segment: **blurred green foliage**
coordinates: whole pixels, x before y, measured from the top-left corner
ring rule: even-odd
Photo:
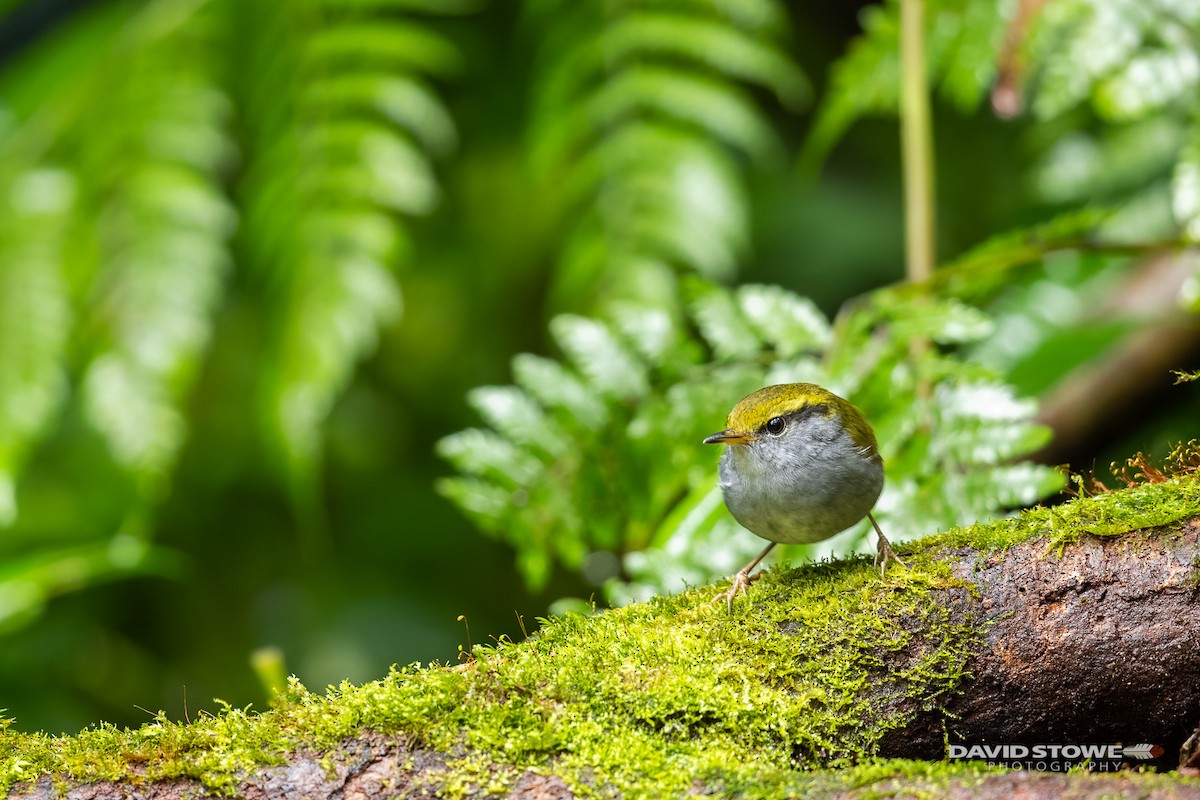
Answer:
[[[928,293],[895,287],[845,301],[900,277],[896,2],[854,8],[760,0],[620,0],[604,3],[395,0],[104,0],[55,11],[34,1],[0,3],[0,71],[0,654],[0,702],[22,727],[76,728],[100,716],[123,724],[143,718],[136,706],[193,714],[217,694],[237,706],[266,699],[260,683],[292,670],[308,685],[377,677],[393,662],[452,657],[469,621],[475,640],[510,634],[561,596],[624,600],[729,573],[760,543],[730,522],[712,485],[717,453],[698,444],[742,394],[768,381],[816,380],[848,395],[873,419],[890,474],[879,515],[899,539],[1032,502],[1054,486],[1053,470],[1013,460],[1045,442],[1032,399],[1163,316],[1106,311],[1148,253],[1177,253],[1200,235],[1200,12],[1187,1],[1050,0],[1025,19],[995,0],[930,0],[927,4],[944,267]],[[1194,435],[1194,393],[1165,414],[1144,414],[1082,455],[1101,461],[1120,436],[1140,450]],[[1180,299],[1195,311],[1200,283],[1195,267]],[[861,530],[806,554],[854,549]],[[482,538],[444,495],[494,536]]]
[[[660,305],[676,303],[673,275],[681,269],[716,280],[732,280],[746,251],[749,223],[743,175],[750,166],[781,167],[785,150],[751,89],[768,90],[784,109],[799,110],[811,95],[807,80],[784,49],[788,20],[781,5],[773,3],[640,2],[620,3],[611,7],[595,3],[530,2],[524,23],[548,34],[538,48],[529,135],[530,159],[544,187],[562,197],[560,229],[564,232],[550,290],[555,307],[586,310],[629,299]]]

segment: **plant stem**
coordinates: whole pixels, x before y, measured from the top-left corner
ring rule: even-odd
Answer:
[[[910,282],[924,282],[932,276],[935,257],[934,166],[929,96],[924,49],[924,0],[900,0],[901,50],[901,138],[905,203],[906,241],[906,276]]]

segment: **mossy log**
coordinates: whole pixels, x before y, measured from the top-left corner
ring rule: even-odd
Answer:
[[[947,730],[952,740],[976,743],[1153,742],[1175,754],[1200,721],[1200,532],[1200,519],[1193,518],[1169,530],[1142,530],[1115,537],[1086,536],[1060,549],[1043,538],[1031,539],[1002,552],[983,555],[969,548],[954,548],[941,556],[966,586],[944,590],[943,601],[960,620],[978,620],[984,631],[984,646],[970,659],[967,670],[972,675],[948,701],[919,715],[905,729],[891,732],[880,744],[881,755],[915,758],[942,758]]]
[[[258,715],[235,709],[187,725],[162,719],[131,732],[101,726],[74,737],[52,738],[4,732],[0,754],[13,798],[174,797],[231,794],[247,797],[421,797],[495,794],[521,798],[725,796],[743,797],[858,796],[1020,797],[1200,797],[1200,781],[1177,773],[1035,774],[946,759],[946,744],[1154,744],[1163,754],[1148,764],[1163,771],[1176,767],[1181,744],[1200,722],[1200,483],[1188,476],[927,538],[901,551],[908,566],[880,577],[865,558],[773,570],[727,613],[712,586],[598,615],[554,619],[526,641],[476,649],[468,664],[399,669],[380,681],[313,694],[294,682],[274,709]]]

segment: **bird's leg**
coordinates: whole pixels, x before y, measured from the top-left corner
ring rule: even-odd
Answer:
[[[894,562],[902,567],[906,566],[896,555],[872,514],[869,511],[867,515],[877,534],[877,550],[874,563],[880,567],[881,575],[886,575],[886,567],[888,562]]]
[[[749,585],[762,576],[762,572],[751,576],[751,572],[767,555],[775,547],[776,543],[772,542],[755,558],[734,576],[731,588],[726,592],[719,594],[713,601],[714,603],[726,598],[729,611],[732,612],[733,601],[738,593],[747,594]]]

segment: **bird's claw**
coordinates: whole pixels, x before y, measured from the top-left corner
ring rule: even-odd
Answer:
[[[744,569],[735,574],[732,580],[732,585],[728,590],[717,595],[712,601],[714,604],[722,600],[726,600],[729,612],[732,613],[734,599],[739,592],[744,595],[748,595],[748,588],[752,583],[760,578],[762,574],[761,572],[753,575],[749,574],[748,569]]]
[[[892,561],[902,567],[908,567],[895,553],[886,538],[879,534],[878,539],[877,550],[874,561],[875,565],[880,568],[881,576],[885,576],[887,564]]]

